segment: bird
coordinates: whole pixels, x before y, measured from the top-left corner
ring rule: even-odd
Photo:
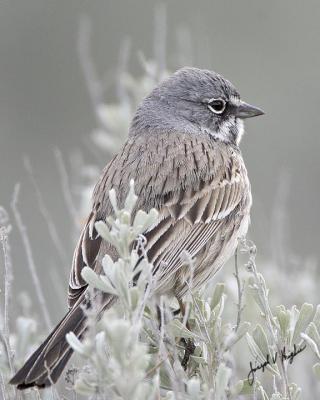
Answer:
[[[235,252],[240,238],[246,235],[249,226],[252,201],[251,188],[245,164],[239,146],[244,130],[244,119],[265,114],[261,109],[243,101],[233,84],[216,72],[192,67],[183,67],[162,81],[140,103],[131,122],[127,139],[120,150],[105,167],[93,191],[91,211],[85,224],[74,252],[69,282],[68,297],[69,310],[43,343],[27,360],[9,382],[19,389],[48,387],[57,381],[72,354],[72,350],[66,340],[66,334],[72,332],[81,340],[87,329],[85,308],[88,285],[80,274],[85,265],[100,274],[102,270],[101,264],[104,256],[108,255],[115,260],[119,257],[116,250],[98,235],[94,225],[98,221],[104,221],[113,211],[108,194],[111,189],[115,189],[119,206],[123,206],[132,178],[135,184],[135,191],[138,197],[133,214],[141,209],[147,212],[154,208],[158,210],[157,222],[144,233],[146,239],[145,252],[157,281],[156,294],[174,296],[180,301],[187,294],[190,269],[181,255],[186,251],[194,260],[192,283],[195,289],[200,288],[208,282]],[[100,311],[110,308],[115,301],[114,295],[105,295]]]

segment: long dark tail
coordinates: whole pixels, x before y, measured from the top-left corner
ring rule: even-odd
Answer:
[[[47,338],[29,358],[22,367],[11,380],[10,383],[16,385],[18,389],[24,389],[35,386],[41,388],[49,386],[57,381],[73,352],[66,340],[66,333],[73,332],[80,340],[86,329],[86,316],[81,306],[79,305],[70,310],[64,317]]]

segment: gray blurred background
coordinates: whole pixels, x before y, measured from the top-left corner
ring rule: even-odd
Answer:
[[[303,268],[305,260],[320,259],[319,168],[320,132],[320,10],[319,1],[279,0],[258,1],[176,0],[164,3],[166,10],[166,39],[167,69],[172,70],[186,62],[220,72],[235,84],[245,100],[263,108],[267,115],[248,122],[242,148],[252,184],[254,203],[250,235],[258,246],[260,257],[277,261],[280,269],[285,264]],[[0,204],[9,210],[15,182],[21,182],[19,208],[28,231],[36,266],[46,295],[56,316],[62,315],[63,293],[54,303],[56,277],[66,278],[74,244],[73,223],[62,195],[61,182],[53,151],[57,146],[61,151],[72,180],[71,160],[78,153],[86,163],[103,166],[103,153],[95,157],[96,150],[90,140],[90,133],[97,125],[77,52],[79,22],[85,15],[92,25],[92,57],[99,74],[112,78],[117,72],[120,49],[126,39],[130,39],[131,47],[128,70],[137,77],[143,73],[138,54],[141,50],[148,59],[154,56],[155,10],[159,2],[152,0],[127,1],[91,0],[46,1],[40,0],[11,0],[0,2]],[[64,260],[59,257],[48,232],[47,225],[40,213],[35,191],[23,161],[24,156],[29,158],[46,206],[51,214],[66,252]],[[15,277],[14,288],[16,293],[24,289],[31,290],[32,284],[28,276],[24,249],[11,213],[13,229],[11,240]],[[111,85],[104,101],[113,102],[115,97],[115,88]],[[83,217],[79,208],[79,220]]]

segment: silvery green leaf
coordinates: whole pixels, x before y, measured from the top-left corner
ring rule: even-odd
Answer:
[[[107,353],[106,351],[107,345],[104,331],[100,332],[98,332],[95,337],[95,351],[98,357],[96,357],[96,362],[97,368],[101,369],[107,362]]]
[[[313,311],[313,306],[312,304],[304,303],[301,308],[299,316],[295,326],[294,332],[292,340],[292,344],[294,344],[298,341],[300,340],[300,333],[304,331],[308,325],[312,317]]]
[[[318,380],[320,381],[320,363],[315,363],[317,364],[314,364],[312,368],[315,375]]]
[[[90,350],[91,346],[86,346],[86,344],[80,341],[73,332],[70,332],[66,334],[66,339],[69,344],[75,352],[84,356],[89,356],[90,354]]]
[[[149,400],[153,400],[160,399],[160,380],[159,373],[157,373],[153,378],[151,384],[151,392],[147,399]]]
[[[36,333],[37,329],[37,325],[36,321],[30,318],[24,317],[22,316],[17,318],[16,322],[16,326],[18,338],[16,345],[16,350],[19,354],[23,354],[27,350],[31,340],[32,336]]]
[[[209,304],[205,301],[203,303],[203,314],[202,312],[205,321],[210,321],[211,316],[212,312],[212,309],[211,309]],[[216,318],[215,316],[214,318]]]
[[[251,353],[254,358],[253,366],[254,364],[255,366],[255,362],[259,364],[264,364],[267,360],[267,354],[263,354],[251,335],[248,332],[246,335],[247,342]],[[276,365],[277,364],[267,364],[265,368],[274,375],[280,376],[278,369]],[[271,358],[270,357],[270,362],[272,362]]]
[[[262,353],[262,352],[258,346],[255,342],[252,336],[248,333],[246,333],[246,338],[251,354],[254,358],[256,362],[260,363],[260,364],[265,362],[266,360],[266,355]]]
[[[116,195],[116,191],[112,188],[109,192],[109,198],[112,206],[115,213],[116,214],[117,214],[119,210],[118,208]]]
[[[258,286],[257,286],[253,277],[249,277],[247,287],[246,285],[246,290],[249,295],[253,297],[259,308],[262,313],[265,313],[265,308],[264,304],[261,299],[261,296],[262,294]]]
[[[105,274],[108,275],[108,274],[113,267],[115,263],[114,262],[111,257],[107,254],[103,257],[102,262],[103,269]]]
[[[292,340],[296,324],[299,317],[299,311],[296,306],[297,305],[293,305],[289,311],[290,319],[289,325],[290,341],[290,345],[292,342]]]
[[[284,340],[287,336],[290,323],[290,312],[282,305],[276,307],[276,317],[277,317],[280,329],[282,340]]]
[[[190,359],[194,360],[197,364],[207,364],[207,362],[204,358],[199,356],[192,355],[191,354]]]
[[[99,235],[105,240],[109,242],[111,242],[112,238],[111,237],[110,231],[108,227],[105,222],[101,221],[97,221],[95,224],[95,227]]]
[[[136,400],[151,399],[149,398],[153,399],[157,398],[155,396],[157,392],[155,387],[149,383],[147,382],[142,382],[144,381],[137,383],[139,384],[134,387],[134,397],[132,397],[132,400]]]
[[[200,398],[200,391],[201,389],[200,384],[200,380],[197,378],[191,378],[187,383],[187,392],[191,399],[192,399],[196,400]]]
[[[58,400],[58,392],[57,395],[54,395],[52,389],[50,388],[45,388],[41,390],[41,397],[40,399],[40,394],[28,397],[30,396],[26,395],[22,397],[18,396],[14,398],[17,400],[18,399],[20,400],[21,398],[25,400]],[[8,399],[12,399],[11,397],[7,397],[2,400]]]
[[[153,208],[149,211],[148,215],[149,219],[148,223],[148,227],[152,226],[157,220],[159,216],[159,212],[154,208]]]
[[[268,295],[268,289],[266,285],[265,280],[262,274],[261,273],[257,273],[257,276],[260,284],[263,290],[264,291],[266,296]]]
[[[116,356],[121,358],[121,355],[125,355],[131,340],[132,332],[130,322],[126,320],[118,319],[113,319],[105,324],[105,330],[108,337],[108,343],[112,344],[112,349],[116,355]]]
[[[301,333],[300,335],[307,343],[315,353],[320,360],[320,355],[318,346],[317,345],[314,340],[310,338],[307,334]]]
[[[305,332],[316,344],[319,349],[320,347],[320,335],[318,330],[314,322],[311,322]]]
[[[103,261],[102,262],[105,275],[108,280],[113,287],[116,287],[115,284],[117,278],[116,275],[118,270],[125,267],[122,259],[118,259],[115,263],[109,263],[105,265]]]
[[[157,222],[158,216],[159,214],[157,210],[153,208],[148,212],[150,213],[146,213],[140,209],[137,213],[133,224],[133,228],[136,235],[143,233],[147,230],[153,225]]]
[[[187,329],[178,319],[174,319],[168,323],[168,328],[172,333],[175,337],[194,338],[200,338],[196,334]]]
[[[106,293],[117,295],[117,292],[108,281],[106,277],[97,275],[90,267],[84,267],[81,272],[82,277],[89,285]]]
[[[125,225],[120,228],[124,230],[122,233],[120,229],[120,236],[123,236],[128,235],[130,229],[129,227],[131,220],[131,215],[129,211],[123,210],[121,212],[121,223]]]
[[[213,319],[215,320],[219,320],[217,319],[221,318],[224,309],[225,301],[225,296],[223,293],[220,298],[219,302],[215,307],[214,309],[211,309],[209,304],[206,302],[204,302],[205,309],[206,313],[207,316],[208,314],[207,320],[211,319],[210,318],[210,314],[212,313],[213,315]]]
[[[225,285],[223,283],[220,283],[216,284],[212,298],[210,304],[211,309],[214,310],[215,307],[219,304],[222,297],[225,289]]]
[[[242,391],[244,387],[244,380],[239,380],[238,382],[231,387],[230,392],[232,396],[235,396],[239,395]]]
[[[245,321],[241,323],[240,324],[236,333],[237,339],[236,341],[240,340],[248,331],[249,330],[251,325],[250,322]]]
[[[103,285],[98,275],[89,267],[85,266],[81,271],[81,275],[84,280],[90,285],[95,288],[99,288],[100,289]]]
[[[226,344],[227,348],[231,348],[233,346],[247,333],[250,328],[251,324],[249,322],[245,321],[239,325],[239,326],[236,332],[232,332],[234,333],[226,340]]]
[[[95,393],[97,389],[97,386],[94,384],[88,382],[87,380],[83,379],[78,379],[75,383],[74,387],[76,392],[77,392],[80,394],[87,396],[91,395]]]
[[[176,400],[176,399],[175,395],[173,391],[167,391],[164,400]]]
[[[313,321],[318,331],[320,332],[320,305],[317,305],[316,311],[314,316]]]
[[[137,263],[140,258],[140,255],[139,255],[137,250],[135,249],[134,248],[131,252],[130,257],[131,270],[136,272],[134,273],[136,273],[144,268],[145,268],[145,264],[148,264],[145,259],[142,259],[137,267]]]
[[[260,324],[258,324],[255,328],[252,334],[252,336],[255,342],[259,348],[263,355],[264,353],[265,357],[267,354],[273,355],[271,354],[270,353],[270,348],[268,342],[268,340],[266,334]]]
[[[129,289],[129,281],[131,280],[131,276],[128,275],[128,271],[126,269],[124,264],[122,267],[123,262],[124,261],[120,259],[119,261],[118,259],[119,267],[114,269],[114,273],[113,275],[112,282],[114,285],[117,291],[119,298],[123,300],[129,305],[131,298],[130,300]]]
[[[138,287],[135,286],[135,287],[130,288],[129,291],[130,296],[131,300],[131,304],[132,310],[136,309],[139,304],[140,299],[140,295]]]
[[[215,399],[218,400],[224,400],[226,397],[226,392],[228,388],[229,380],[231,376],[231,369],[227,367],[222,363],[218,366],[218,370],[215,377],[215,393]]]
[[[252,395],[255,389],[255,385],[258,383],[256,379],[254,383],[255,384],[250,385],[248,379],[244,380],[239,382],[242,382],[242,387],[239,393],[237,394],[246,396],[248,395]]]
[[[136,214],[135,219],[134,217],[133,227],[134,229],[137,233],[138,234],[142,233],[144,229],[144,227],[148,220],[149,219],[147,213],[141,210],[139,210]]]
[[[106,341],[105,336],[105,332],[102,331],[102,332],[97,333],[95,337],[96,345],[99,354],[105,351]]]
[[[108,277],[104,275],[100,275],[100,280],[101,280],[103,284],[103,288],[102,290],[106,293],[108,293],[116,296],[118,295],[117,291],[112,285]]]
[[[291,399],[294,400],[299,400],[301,398],[301,394],[302,392],[300,387],[294,383],[291,383],[289,386],[289,390],[291,395]]]
[[[131,213],[135,205],[138,198],[135,194],[134,191],[134,181],[132,178],[130,181],[129,191],[125,201],[124,209]]]

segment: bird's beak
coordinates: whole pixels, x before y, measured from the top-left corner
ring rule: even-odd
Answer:
[[[235,114],[236,117],[243,119],[249,118],[257,116],[265,114],[264,113],[264,111],[259,108],[249,104],[243,101],[240,101],[239,105],[236,107]]]

